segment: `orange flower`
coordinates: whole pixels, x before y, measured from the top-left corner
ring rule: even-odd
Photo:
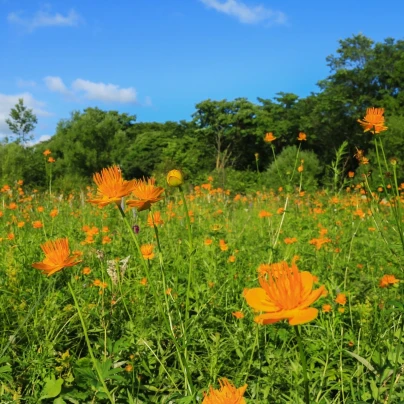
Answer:
[[[324,304],[322,307],[322,311],[325,313],[328,313],[332,311],[332,306],[328,304]]]
[[[383,288],[388,286],[391,284],[399,283],[401,281],[398,279],[394,277],[396,276],[392,275],[384,275],[381,279],[379,285],[379,287]]]
[[[298,136],[297,140],[301,141],[305,141],[307,140],[307,136],[304,132],[300,132]]]
[[[288,319],[290,325],[294,325],[303,324],[311,321],[316,318],[318,314],[318,310],[309,306],[319,299],[325,291],[324,285],[313,291],[313,275],[306,271],[300,272],[294,261],[290,267],[286,262],[280,262],[270,266],[267,276],[263,275],[259,277],[261,288],[248,289],[244,291],[244,296],[248,304],[257,311],[261,311],[266,312],[257,316],[254,320],[260,324],[271,324],[280,321],[284,319]]]
[[[367,109],[366,114],[363,120],[357,120],[363,128],[365,132],[369,131],[374,134],[379,133],[388,129],[384,124],[384,108],[376,108],[372,107]]]
[[[51,154],[51,151],[48,149],[44,151],[43,154],[45,156],[47,156]]]
[[[219,242],[219,246],[222,251],[226,251],[228,250],[228,246],[225,241],[226,240],[221,239]]]
[[[57,216],[59,212],[58,213],[58,209],[54,208],[56,209],[54,209],[50,212],[50,216],[53,218]]]
[[[233,255],[232,255],[228,258],[228,262],[233,263],[236,261],[236,257]]]
[[[212,239],[205,239],[204,244],[207,246],[211,245],[213,241]]]
[[[261,210],[259,213],[259,218],[271,217],[272,215],[273,214],[269,212],[264,210]]]
[[[156,226],[164,224],[164,222],[161,217],[161,213],[158,211],[152,213],[151,212],[149,213],[147,221],[149,227],[154,227],[153,223],[153,221]]]
[[[54,163],[56,161],[53,157],[49,157],[48,160],[49,163]]]
[[[147,284],[147,277],[146,279],[145,277],[141,279],[140,284],[144,286]]]
[[[274,133],[270,132],[268,134],[267,132],[264,138],[264,142],[269,143],[277,139],[276,138],[273,134]]]
[[[85,267],[84,269],[83,267],[82,273],[85,275],[89,275],[91,273],[91,269],[89,267]]]
[[[243,313],[239,311],[235,311],[237,312],[233,312],[232,315],[238,319],[241,319],[245,317]]]
[[[42,262],[33,263],[32,265],[33,267],[42,271],[49,276],[50,276],[66,267],[70,267],[75,265],[81,262],[75,255],[70,255],[70,252],[67,238],[62,239],[58,239],[54,241],[48,241],[41,245],[41,249],[42,249],[46,257]]]
[[[161,195],[164,191],[164,188],[155,186],[155,178],[149,178],[148,180],[144,179],[137,182],[132,192],[136,199],[130,200],[127,201],[127,205],[135,208],[139,211],[150,209],[151,205],[161,200],[162,199]]]
[[[232,384],[225,378],[219,380],[220,385],[220,389],[214,389],[211,386],[208,393],[204,393],[204,398],[201,404],[245,404],[246,402],[243,396],[247,388],[247,384],[239,388],[237,388]]]
[[[34,228],[43,228],[43,225],[41,221],[36,221],[32,222],[33,229]]]
[[[140,247],[141,252],[144,259],[149,260],[153,259],[155,255],[153,252],[154,246],[153,244],[145,244]]]
[[[122,173],[118,166],[114,165],[114,166],[102,169],[100,173],[94,174],[93,179],[97,186],[97,197],[87,201],[93,204],[103,207],[111,203],[119,204],[122,198],[130,194],[136,185],[136,180],[127,181],[122,178]]]
[[[294,238],[285,238],[284,241],[285,244],[292,244],[297,242],[297,238],[293,237]]]
[[[345,305],[346,303],[346,295],[342,293],[338,293],[340,294],[337,294],[337,296],[335,300],[335,302],[341,305]]]
[[[348,172],[348,177],[351,178],[353,178],[355,176],[355,172],[351,171]]]

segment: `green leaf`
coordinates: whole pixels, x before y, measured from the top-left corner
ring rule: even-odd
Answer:
[[[377,371],[375,369],[370,363],[369,361],[368,361],[364,358],[352,352],[345,350],[345,352],[351,356],[356,359],[361,363],[373,373],[376,375],[377,375]]]
[[[55,380],[54,376],[51,378],[47,378],[45,379],[46,383],[42,392],[40,399],[41,400],[48,398],[54,398],[58,396],[61,392],[62,386],[64,381],[61,377]]]

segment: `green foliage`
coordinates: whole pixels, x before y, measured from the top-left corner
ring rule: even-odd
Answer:
[[[243,194],[255,192],[259,187],[259,173],[252,171],[239,171],[232,168],[225,169],[223,175],[222,173],[218,173],[216,184],[223,188],[228,189],[235,193],[243,193]]]
[[[315,153],[311,151],[301,150],[298,153],[298,149],[295,145],[286,147],[269,167],[267,171],[262,174],[263,184],[274,190],[289,185],[294,189],[299,188],[301,182],[302,184],[302,190],[315,190],[318,186],[319,177],[323,170],[323,166]],[[303,165],[302,180],[300,174],[296,169],[302,164]]]
[[[24,144],[28,141],[33,139],[33,136],[29,134],[34,130],[37,123],[37,118],[32,109],[28,109],[24,104],[24,101],[21,97],[15,107],[11,109],[10,116],[6,121],[10,129],[16,137],[16,142]]]
[[[14,142],[7,144],[0,144],[0,182],[8,184],[14,183],[19,180],[24,180],[25,183],[34,186],[41,187],[45,185],[45,165],[43,157],[34,148],[26,147],[19,143]]]

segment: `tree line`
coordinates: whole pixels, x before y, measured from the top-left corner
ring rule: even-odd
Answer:
[[[381,42],[375,42],[363,35],[355,35],[340,41],[335,54],[326,58],[330,73],[328,77],[318,82],[319,91],[302,98],[292,93],[278,93],[273,99],[259,98],[254,103],[245,98],[230,100],[205,100],[197,104],[190,120],[160,123],[137,123],[135,115],[92,108],[73,112],[70,117],[59,122],[51,140],[27,147],[26,142],[36,122],[36,117],[21,104],[11,111],[8,123],[15,136],[14,141],[4,141],[0,146],[0,181],[6,183],[22,179],[34,187],[46,187],[49,171],[46,164],[52,164],[52,174],[55,185],[65,189],[90,182],[92,174],[111,164],[119,164],[128,179],[154,175],[158,177],[173,168],[182,169],[190,183],[200,183],[213,173],[219,185],[240,191],[252,189],[258,185],[274,187],[279,184],[274,178],[274,156],[278,156],[280,165],[287,171],[293,164],[293,152],[298,144],[297,135],[303,131],[307,136],[301,146],[307,166],[311,168],[307,174],[312,186],[327,185],[331,175],[330,171],[337,152],[344,143],[341,176],[358,169],[358,161],[354,157],[358,149],[363,150],[369,158],[370,165],[365,170],[371,171],[374,158],[374,135],[362,131],[356,120],[363,117],[368,107],[385,108],[386,122],[389,129],[382,134],[387,157],[394,157],[398,163],[400,178],[404,180],[402,165],[404,161],[404,91],[404,41],[388,38]],[[42,153],[47,149],[51,150],[54,163],[49,163]],[[263,139],[269,131],[277,138],[268,144]]]

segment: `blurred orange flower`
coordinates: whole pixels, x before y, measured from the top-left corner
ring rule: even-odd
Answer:
[[[307,140],[307,136],[304,132],[300,132],[298,136],[297,140],[301,141],[305,141]]]
[[[391,284],[399,283],[401,281],[398,279],[393,275],[384,275],[381,279],[379,285],[379,287],[383,288],[388,286]]]
[[[341,305],[345,305],[346,303],[346,295],[343,293],[338,293],[336,298],[335,301],[337,303]]]
[[[264,142],[269,143],[277,139],[276,138],[273,134],[274,133],[270,132],[268,134],[267,132],[264,138]]]
[[[149,260],[153,259],[155,255],[153,251],[154,247],[154,245],[152,244],[145,244],[140,247],[140,248],[142,255],[144,259]]]
[[[158,211],[152,213],[150,212],[148,216],[147,221],[149,227],[154,227],[153,223],[153,221],[156,226],[164,224],[164,222],[161,217],[161,213]]]
[[[66,267],[70,267],[75,265],[81,262],[76,255],[70,255],[68,240],[67,237],[63,239],[58,239],[54,241],[48,241],[41,245],[41,249],[42,249],[46,257],[42,262],[33,263],[32,265],[33,267],[42,271],[48,276],[50,276]]]

